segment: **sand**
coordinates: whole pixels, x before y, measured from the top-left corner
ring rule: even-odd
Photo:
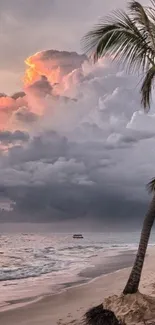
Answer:
[[[109,274],[103,275],[87,283],[80,286],[68,288],[62,293],[55,295],[46,297],[34,303],[19,307],[15,309],[11,309],[0,313],[0,324],[5,325],[60,325],[72,324],[75,325],[80,325],[83,315],[89,308],[97,305],[103,302],[107,297],[112,297],[107,299],[106,300],[106,304],[117,310],[117,314],[122,313],[128,313],[128,310],[137,307],[139,303],[143,311],[146,304],[145,296],[138,295],[132,298],[125,298],[127,301],[121,300],[120,296],[129,275],[131,268],[127,268]],[[145,295],[151,295],[153,298],[153,303],[151,299],[152,306],[154,306],[155,288],[155,247],[150,247],[148,252],[144,266],[142,276],[140,287],[140,291]],[[155,312],[153,307],[148,313],[148,320],[155,316],[153,313]],[[135,320],[128,314],[128,324]],[[147,309],[151,308],[148,301]]]

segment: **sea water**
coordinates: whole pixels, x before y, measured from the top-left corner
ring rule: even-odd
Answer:
[[[140,234],[138,232],[120,233],[83,233],[83,239],[73,239],[72,234],[66,233],[17,233],[0,234],[0,306],[4,306],[16,302],[21,299],[27,299],[27,301],[40,296],[57,292],[66,284],[71,283],[75,283],[79,280],[78,275],[81,271],[89,267],[93,267],[99,261],[105,263],[105,257],[114,256],[123,252],[132,251],[137,248]],[[149,245],[154,245],[155,241],[155,236],[153,232]]]

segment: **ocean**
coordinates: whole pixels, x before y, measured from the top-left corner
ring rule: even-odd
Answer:
[[[53,294],[59,292],[68,286],[83,283],[94,277],[121,268],[129,266],[133,260],[133,254],[138,246],[139,236],[139,232],[119,232],[115,233],[83,233],[84,239],[73,239],[71,234],[62,233],[57,234],[49,233],[35,233],[1,234],[0,239],[0,304],[1,308],[5,307],[11,304],[26,302],[39,298],[45,295]],[[155,245],[155,235],[153,232],[149,245]],[[116,257],[120,256],[118,264]],[[112,268],[107,267],[111,262]],[[121,265],[120,261],[125,261]]]

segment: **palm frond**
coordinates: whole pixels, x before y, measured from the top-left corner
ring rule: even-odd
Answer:
[[[133,19],[133,20],[137,25],[137,23],[141,25],[141,26],[145,26],[148,30],[149,28],[149,19],[147,15],[143,6],[137,1],[131,1],[129,4],[129,10],[131,11],[131,15]]]
[[[126,63],[127,69],[131,69],[133,70],[142,68],[144,72],[147,63],[153,55],[153,50],[148,44],[146,35],[140,30],[138,28],[129,16],[125,12],[121,11],[116,11],[113,15],[106,18],[103,23],[98,24],[93,30],[86,34],[82,40],[83,47],[84,51],[88,54],[93,54],[95,62],[100,58],[108,54],[122,63]]]
[[[147,41],[150,46],[152,49],[155,56],[155,33],[154,35],[155,30],[155,26],[154,22],[155,22],[154,18],[154,14],[150,13],[152,12],[146,8],[143,7],[140,3],[136,1],[132,1],[129,5],[129,8],[131,12],[131,16],[133,20],[136,25],[138,24],[139,25],[139,29],[147,36]]]
[[[155,8],[146,8],[146,10],[145,10],[149,19],[150,23],[148,34],[148,41],[150,38],[150,44],[154,50],[154,54],[155,52]]]
[[[137,1],[134,0],[129,3],[129,15],[122,10],[114,11],[112,15],[108,16],[83,37],[82,42],[82,46],[86,54],[93,56],[95,62],[100,58],[105,56],[107,54],[112,58],[125,65],[126,69],[133,72],[136,71],[144,72],[146,74],[141,88],[142,102],[145,109],[150,107],[151,89],[155,74],[154,68],[155,66],[155,0],[151,1],[153,7],[144,7]]]
[[[145,110],[148,106],[149,109],[150,107],[151,96],[152,86],[155,76],[155,66],[152,66],[148,71],[145,76],[141,89],[142,101],[142,103],[144,107]]]
[[[147,9],[151,10],[152,14],[154,12],[155,14],[155,1],[154,0],[150,0],[151,3],[153,7],[147,6]]]
[[[155,193],[155,178],[153,178],[147,185],[147,189],[150,194],[153,193]]]

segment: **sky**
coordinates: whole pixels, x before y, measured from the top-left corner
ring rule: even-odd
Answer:
[[[126,8],[126,0],[109,0],[105,5],[103,0],[87,0],[83,1],[63,0],[13,0],[0,0],[0,41],[1,45],[0,58],[0,209],[0,221],[13,222],[58,222],[67,224],[73,222],[85,224],[86,229],[88,224],[109,225],[118,226],[139,225],[147,208],[149,198],[145,186],[154,175],[155,155],[154,143],[155,139],[155,115],[153,102],[150,112],[146,115],[141,108],[139,92],[139,78],[134,75],[127,75],[123,67],[119,67],[108,58],[101,59],[96,65],[92,64],[82,52],[80,41],[82,37],[100,18],[116,8]]]
[[[1,92],[6,92],[10,94],[21,89],[22,83],[22,75],[25,69],[24,62],[26,58],[35,53],[42,50],[51,49],[73,51],[81,52],[80,41],[82,37],[98,20],[100,18],[117,8],[121,8],[126,6],[127,2],[126,0],[112,0],[108,1],[98,0],[80,0],[77,2],[74,0],[44,0],[46,1],[38,0],[0,0],[0,22],[1,20],[0,31],[1,57],[0,64],[1,75],[0,76],[0,86]]]

